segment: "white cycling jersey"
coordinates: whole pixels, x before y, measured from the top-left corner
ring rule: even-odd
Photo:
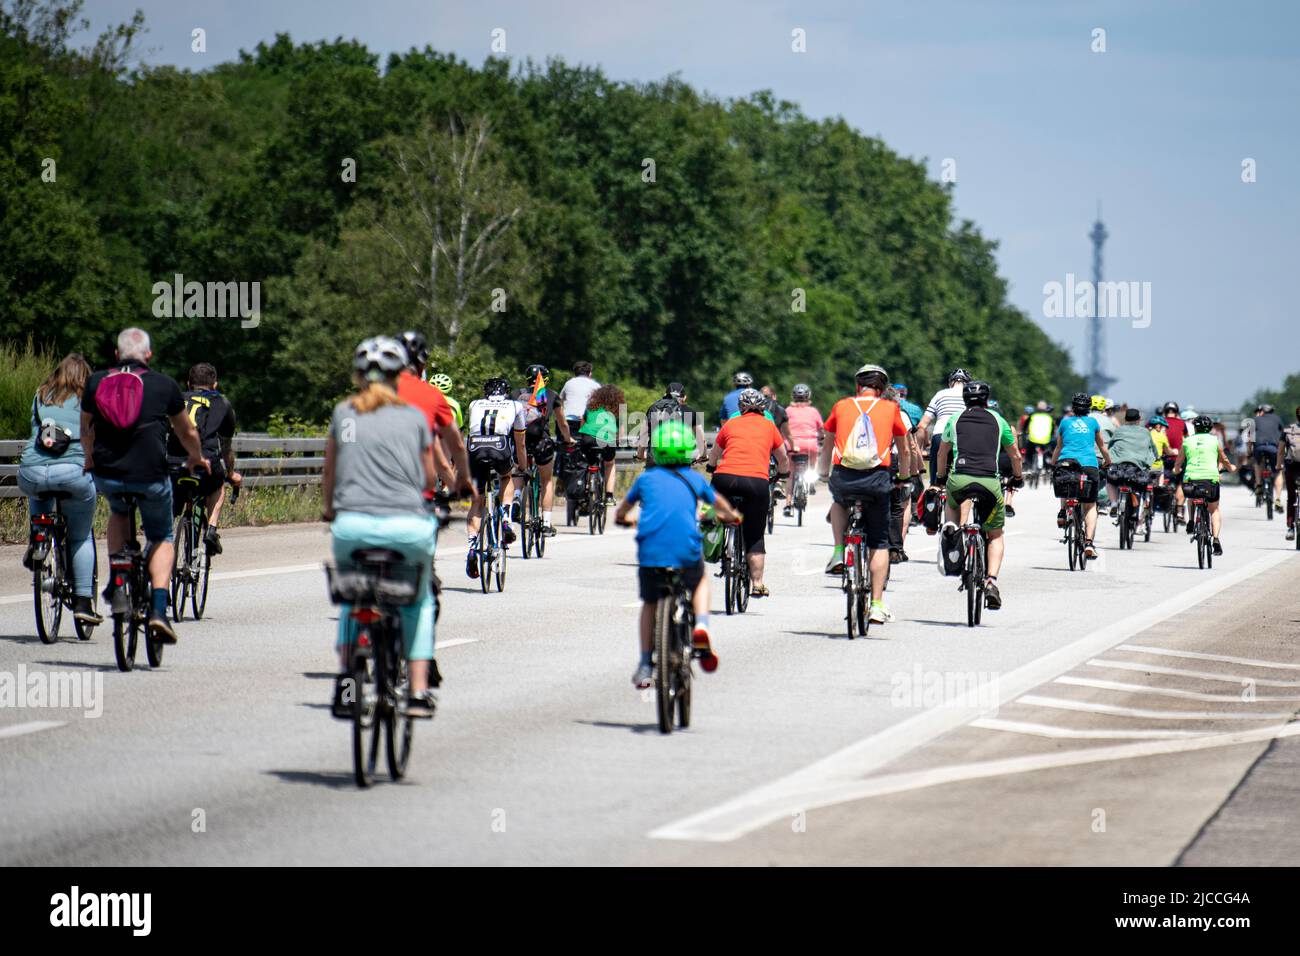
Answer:
[[[477,400],[471,402],[467,423],[467,433],[471,439],[489,437],[510,437],[513,431],[522,431],[526,428],[525,406],[520,402],[505,396],[496,396]]]

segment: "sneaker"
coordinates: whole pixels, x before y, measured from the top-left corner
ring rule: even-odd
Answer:
[[[882,602],[872,600],[870,608],[869,619],[871,623],[881,624],[894,621],[894,616],[886,607]]]
[[[789,518],[793,517],[793,506],[788,505],[783,508],[782,512],[783,516]]]
[[[1223,550],[1220,542],[1218,538],[1213,538],[1213,554],[1216,556],[1222,556]]]
[[[1285,539],[1288,541],[1294,541],[1296,533],[1294,526],[1287,529]]]
[[[1090,560],[1095,560],[1098,556],[1098,550],[1090,539],[1085,542],[1084,554],[1086,558]]]
[[[901,553],[902,553],[900,549],[891,548],[889,551],[890,564],[899,564],[902,560]]]
[[[557,529],[551,524],[548,523],[543,525],[543,535],[546,537],[552,537],[557,535]]]
[[[904,563],[909,562],[910,558],[904,549],[898,549],[899,559],[899,563]]]
[[[695,627],[693,634],[693,648],[703,670],[710,673],[716,671],[719,659],[712,647],[707,629],[700,627]]]
[[[634,674],[632,680],[634,686],[641,690],[649,689],[652,685],[653,679],[653,667],[649,664],[640,664]]]
[[[177,635],[166,615],[154,612],[149,615],[148,626],[149,632],[160,644],[169,645],[177,643]]]
[[[521,502],[518,498],[512,501],[510,508],[510,520],[513,522],[519,522],[521,519]]]
[[[985,586],[985,607],[990,610],[996,610],[1001,608],[1002,604],[999,590],[994,582],[988,581]]]
[[[220,540],[220,536],[216,528],[210,527],[205,531],[204,542],[207,552],[212,555],[218,555],[222,553],[222,546]]]
[[[479,569],[478,556],[475,542],[471,542],[468,550],[466,561],[466,575],[471,579],[477,579],[479,576]]]
[[[1066,527],[1068,520],[1065,508],[1061,508],[1058,512],[1056,519],[1057,526],[1061,528]]]
[[[74,600],[74,618],[79,622],[89,625],[98,625],[104,620],[95,611],[91,597],[85,596],[76,596]]]
[[[787,497],[783,489],[778,487],[773,490],[773,496],[775,500],[783,500]]]
[[[29,571],[33,570],[36,565],[43,562],[45,557],[44,545],[36,542],[29,537],[29,543],[25,551],[22,559],[22,563],[25,569]]]
[[[1010,505],[1006,505],[1004,509],[1006,517],[1010,518],[1016,516],[1015,508]]]
[[[436,711],[437,703],[436,695],[432,689],[427,689],[421,692],[409,694],[406,704],[406,715],[415,719],[432,719]]]
[[[517,540],[517,536],[511,524],[503,522],[502,527],[502,541],[505,546],[509,546]]]
[[[826,566],[825,571],[826,575],[841,575],[844,570],[844,562],[842,552],[837,557],[834,551]]]
[[[756,598],[766,597],[770,596],[770,591],[765,584],[756,584],[751,586],[750,595]]]

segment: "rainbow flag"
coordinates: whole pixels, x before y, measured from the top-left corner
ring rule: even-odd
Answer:
[[[538,373],[533,384],[533,394],[529,401],[530,408],[541,408],[545,406],[547,399],[547,389],[541,374]]]

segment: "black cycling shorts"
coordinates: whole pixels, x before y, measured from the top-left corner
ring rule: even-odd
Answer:
[[[192,474],[185,467],[183,461],[177,464],[175,460],[171,460],[170,478],[172,486],[173,514],[178,517],[181,513],[186,500],[191,495],[204,498],[221,488],[226,476],[224,461],[219,457],[207,459],[211,472],[207,473],[197,469],[192,475],[198,482],[197,486],[188,481],[180,484],[179,479]]]
[[[525,440],[526,452],[530,459],[539,466],[544,466],[550,464],[555,459],[557,448],[555,441],[544,431],[536,431],[531,428],[525,433]]]
[[[1200,480],[1184,480],[1183,491],[1186,501],[1195,498],[1211,503],[1218,502],[1220,497],[1220,485],[1218,481]]]
[[[833,500],[847,510],[852,500],[863,500],[865,525],[864,540],[870,549],[884,549],[890,547],[890,530],[893,494],[893,480],[888,468],[883,467],[867,470],[850,469],[838,464],[832,469],[829,484]]]
[[[593,464],[598,461],[609,462],[614,460],[616,453],[616,448],[612,446],[601,445],[594,435],[575,433],[575,439],[584,456],[584,460],[589,464]]]
[[[744,546],[747,553],[765,554],[764,540],[769,502],[769,482],[765,479],[728,474],[716,473],[711,483],[717,493],[737,503],[743,520],[742,527]]]
[[[667,585],[666,569],[657,567],[640,567],[638,571],[639,592],[641,600],[646,603],[656,603],[662,595]],[[693,593],[702,579],[705,572],[705,567],[702,559],[696,566],[680,570],[687,589]]]
[[[504,478],[510,473],[513,464],[512,445],[506,449],[497,448],[489,444],[470,449],[469,458],[471,478],[478,493],[482,494],[493,473]]]

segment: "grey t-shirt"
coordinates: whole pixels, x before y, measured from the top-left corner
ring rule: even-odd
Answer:
[[[425,479],[422,455],[433,439],[423,412],[406,405],[388,405],[366,414],[357,413],[348,399],[335,406],[328,433],[335,441],[335,480],[332,505],[335,511],[388,515],[425,513],[423,494]]]

